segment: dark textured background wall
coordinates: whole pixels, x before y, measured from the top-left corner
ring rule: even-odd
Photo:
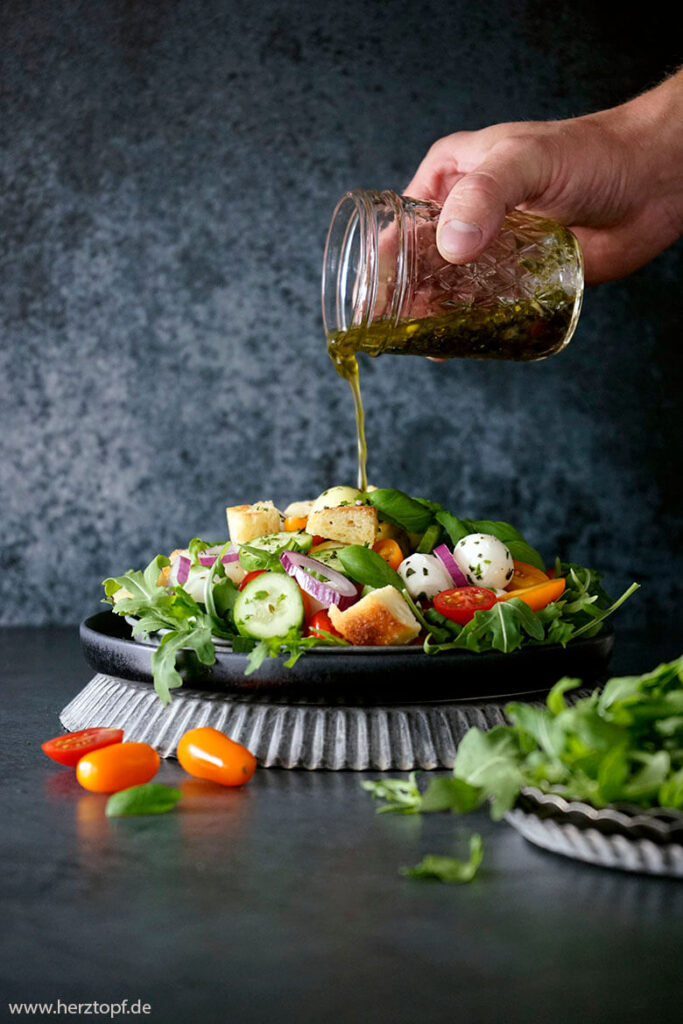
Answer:
[[[331,209],[345,188],[403,187],[431,142],[450,131],[511,119],[567,117],[617,103],[659,80],[680,58],[666,29],[668,5],[650,4],[647,19],[615,16],[616,5],[589,3],[361,2],[323,3],[211,0],[24,2],[3,0],[0,10],[2,81],[0,100],[0,284],[1,620],[8,623],[76,620],[98,606],[100,580],[200,535],[222,536],[225,504],[269,498],[283,504],[355,477],[351,399],[325,354],[319,308],[320,257]],[[679,619],[681,565],[676,530],[680,502],[680,243],[630,278],[589,291],[575,339],[563,355],[539,364],[432,363],[389,357],[364,367],[372,481],[440,499],[461,514],[511,519],[541,550],[604,567],[608,589],[617,590],[635,577],[646,587],[623,613],[621,626]]]

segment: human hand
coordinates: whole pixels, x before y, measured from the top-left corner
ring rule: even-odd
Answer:
[[[650,260],[679,237],[683,228],[683,70],[656,88],[619,107],[566,121],[506,123],[470,132],[459,132],[438,140],[430,149],[404,193],[414,198],[435,200],[443,205],[436,241],[443,258],[457,264],[472,261],[499,232],[505,215],[514,207],[554,219],[574,230],[584,253],[586,283],[597,283],[626,275]]]

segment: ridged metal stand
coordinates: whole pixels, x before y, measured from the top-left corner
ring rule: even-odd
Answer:
[[[493,701],[438,702],[418,705],[356,706],[279,702],[272,698],[243,697],[193,690],[175,692],[171,704],[164,708],[150,684],[130,681],[98,673],[60,713],[61,724],[69,731],[103,725],[124,729],[125,739],[148,742],[164,757],[174,756],[180,738],[190,727],[213,726],[250,749],[263,767],[300,768],[311,770],[399,770],[452,768],[458,742],[472,725],[486,730],[505,721],[503,709],[507,700]]]

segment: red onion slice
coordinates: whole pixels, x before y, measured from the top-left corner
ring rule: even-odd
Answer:
[[[177,568],[175,573],[178,584],[183,585],[187,581],[189,574],[191,563],[190,558],[184,555],[179,555]]]
[[[280,562],[287,573],[292,576],[303,590],[325,607],[335,604],[340,610],[344,610],[356,601],[358,594],[357,586],[340,573],[321,562],[295,551],[286,550],[281,553]],[[320,580],[312,573],[325,578]]]
[[[469,585],[465,576],[457,564],[450,550],[446,544],[441,544],[434,549],[433,553],[441,562],[451,577],[455,587],[463,587]]]
[[[201,565],[207,567],[211,567],[214,563],[216,559],[217,555],[208,555],[202,553],[198,556],[198,560]],[[222,564],[228,564],[239,560],[239,552],[235,551],[234,552],[228,551],[221,559]]]

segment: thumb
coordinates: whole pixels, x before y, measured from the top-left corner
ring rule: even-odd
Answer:
[[[474,170],[461,176],[451,190],[444,202],[437,231],[437,246],[443,258],[454,263],[466,263],[477,257],[490,243],[500,231],[506,214],[518,205],[539,195],[546,186],[550,160],[546,148],[527,138],[523,139],[510,139],[496,146]]]

